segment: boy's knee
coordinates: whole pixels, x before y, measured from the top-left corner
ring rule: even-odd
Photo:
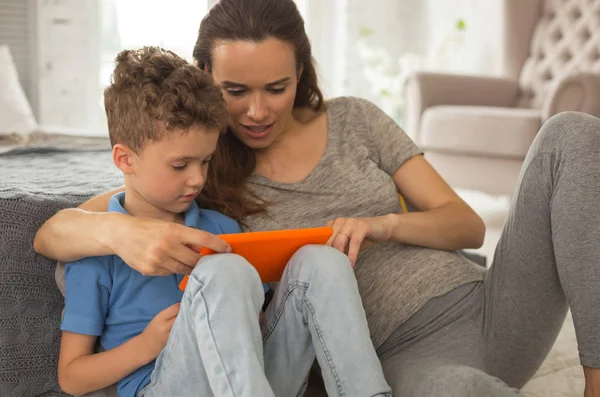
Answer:
[[[309,245],[301,248],[295,253],[290,262],[291,270],[301,272],[306,275],[323,281],[328,280],[339,282],[345,277],[355,278],[349,259],[346,255],[331,247],[319,245]]]
[[[189,279],[194,279],[201,284],[215,283],[221,285],[225,288],[244,288],[247,286],[254,288],[258,286],[262,289],[260,277],[254,267],[246,260],[240,256],[235,254],[218,254],[205,257],[200,260],[192,272],[192,277]]]

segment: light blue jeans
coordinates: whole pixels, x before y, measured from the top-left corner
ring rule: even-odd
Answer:
[[[138,393],[138,397],[190,396],[257,397],[295,397],[304,394],[309,371],[316,357],[320,366],[328,395],[354,397],[391,396],[391,390],[384,378],[382,368],[371,342],[365,316],[353,271],[346,256],[330,247],[320,246],[308,246],[299,250],[289,262],[273,298],[259,324],[259,315],[264,299],[262,284],[256,271],[246,260],[234,254],[222,254],[202,258],[189,279],[179,313],[166,346],[157,359],[151,383]]]

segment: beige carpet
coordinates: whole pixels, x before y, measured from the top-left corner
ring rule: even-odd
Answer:
[[[535,376],[522,391],[524,397],[583,397],[584,381],[582,369],[579,363],[577,345],[572,319],[569,313],[558,338],[551,352]],[[458,190],[459,195],[476,210],[485,221],[487,229],[484,245],[479,251],[485,254],[491,263],[494,252],[509,205],[509,197],[493,197],[478,192]]]

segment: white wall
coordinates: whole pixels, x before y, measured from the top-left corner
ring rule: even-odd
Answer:
[[[92,134],[98,124],[98,109],[101,105],[101,93],[98,82],[100,53],[99,48],[99,0],[37,0],[37,24],[38,122],[42,125],[86,130]]]
[[[16,67],[20,82],[29,100],[30,104],[35,111],[37,108],[36,85],[37,86],[35,61],[36,57],[35,40],[35,12],[36,0],[0,0],[0,45],[6,44],[9,48]]]

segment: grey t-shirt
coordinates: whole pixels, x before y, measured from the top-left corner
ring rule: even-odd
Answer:
[[[326,108],[328,138],[325,151],[319,163],[305,179],[293,184],[275,182],[255,173],[248,179],[252,190],[261,198],[269,202],[268,212],[247,217],[245,230],[259,231],[324,226],[327,220],[343,217],[370,217],[402,212],[397,190],[392,177],[396,170],[407,160],[422,152],[395,122],[370,102],[357,98],[343,97],[328,101]],[[373,341],[376,347],[380,346],[394,330],[432,298],[444,294],[461,285],[483,279],[484,269],[454,253],[389,242],[374,245],[360,253],[355,270]]]

